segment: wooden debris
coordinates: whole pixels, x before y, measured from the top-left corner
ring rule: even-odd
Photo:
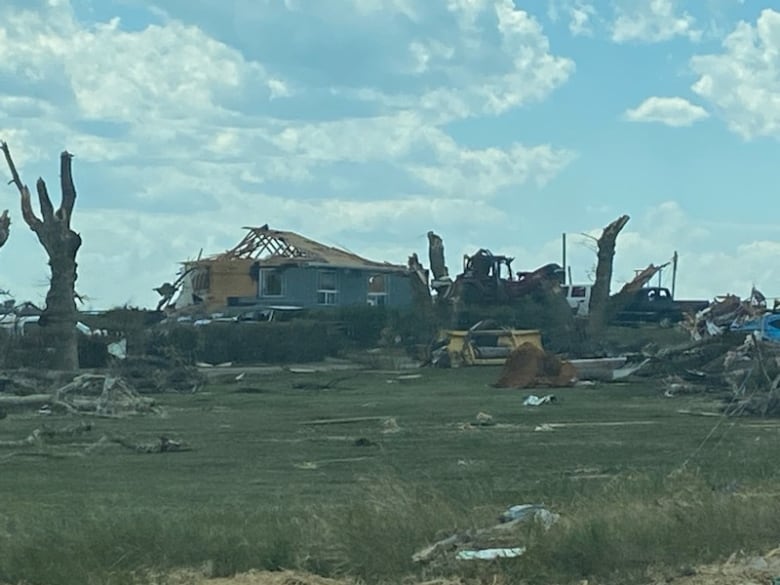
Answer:
[[[54,410],[74,414],[85,414],[106,417],[118,417],[135,414],[159,412],[154,400],[142,396],[121,377],[93,374],[80,374],[65,385],[51,392],[21,396],[7,395],[0,395],[0,407],[7,409],[39,409]]]
[[[332,419],[317,419],[309,421],[303,421],[299,424],[308,425],[320,425],[343,424],[351,424],[364,422],[385,421],[391,417],[381,416],[366,416],[364,417],[338,418]]]
[[[356,377],[353,373],[352,375],[338,377],[326,382],[294,382],[291,387],[295,389],[312,390],[329,390],[335,388],[340,383],[344,381]]]

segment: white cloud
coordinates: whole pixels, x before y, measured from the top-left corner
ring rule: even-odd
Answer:
[[[424,73],[439,81],[429,85],[418,95],[400,95],[396,92],[376,92],[372,96],[386,104],[406,101],[435,119],[440,124],[464,118],[486,115],[493,116],[503,114],[511,109],[541,101],[568,80],[575,70],[575,64],[571,59],[553,55],[549,41],[537,20],[527,12],[516,8],[512,0],[449,0],[448,11],[455,15],[459,29],[454,36],[451,29],[445,29],[447,34],[438,39],[415,40],[408,46],[409,71],[417,75]],[[494,31],[483,29],[482,21],[493,23]],[[497,32],[497,45],[493,39],[492,32]],[[435,12],[430,18],[441,18]]]
[[[569,18],[570,16],[569,29],[574,36],[591,36],[593,32],[591,25],[591,19],[596,15],[596,11],[593,5],[579,0],[569,8]]]
[[[412,165],[412,172],[426,183],[440,191],[455,195],[463,193],[465,184],[475,185],[469,191],[472,196],[485,197],[494,194],[497,190],[515,185],[522,185],[533,179],[540,186],[545,184],[573,159],[575,155],[569,151],[554,149],[547,145],[528,148],[521,145],[515,145],[508,151],[495,148],[476,150],[460,149],[450,140],[438,146],[438,165]]]
[[[709,116],[706,110],[700,106],[695,105],[680,97],[654,97],[646,98],[638,107],[625,111],[625,118],[630,121],[637,122],[658,122],[673,127],[691,126],[692,124]]]
[[[710,102],[727,123],[730,129],[746,139],[764,136],[780,137],[780,12],[767,9],[762,11],[754,25],[741,21],[723,42],[723,52],[718,54],[698,55],[691,58],[691,67],[699,77],[693,86],[693,91]]]
[[[29,184],[40,174],[56,186],[57,154],[63,147],[75,152],[74,170],[79,196],[73,222],[85,241],[79,255],[79,291],[91,297],[97,307],[126,302],[149,305],[156,300],[151,288],[172,277],[178,260],[231,247],[241,236],[240,225],[265,223],[357,249],[367,246],[382,259],[402,262],[406,259],[382,257],[381,250],[397,250],[401,241],[414,251],[417,236],[432,228],[463,230],[472,225],[475,214],[492,226],[512,225],[506,210],[490,200],[509,188],[546,184],[575,156],[565,148],[516,142],[501,146],[465,146],[448,134],[447,122],[495,115],[543,100],[572,75],[573,61],[554,55],[539,23],[508,0],[451,0],[447,8],[461,29],[438,26],[443,9],[403,0],[357,0],[344,25],[333,22],[333,10],[317,3],[329,30],[311,29],[328,39],[361,31],[359,24],[389,26],[395,17],[406,19],[398,30],[369,33],[352,52],[387,50],[393,57],[382,64],[382,76],[370,70],[341,80],[316,80],[319,62],[274,62],[287,51],[268,52],[268,60],[254,57],[224,39],[206,32],[207,22],[186,24],[169,13],[156,26],[125,28],[120,18],[92,26],[78,20],[66,0],[33,10],[0,5],[0,137],[9,142],[23,177]],[[0,288],[10,288],[19,298],[44,299],[47,271],[42,251],[30,231],[16,228],[2,252],[5,277]],[[285,15],[287,25],[309,17],[308,10]],[[407,27],[409,22],[429,22],[425,35]]]
[[[291,90],[285,82],[279,79],[272,78],[267,81],[268,87],[270,91],[269,99],[275,99],[279,98],[288,97],[292,94]]]
[[[612,26],[612,40],[617,43],[623,43],[633,41],[654,43],[668,40],[679,36],[686,37],[693,41],[699,40],[702,35],[702,31],[696,27],[695,19],[688,12],[680,12],[677,8],[678,0],[648,0],[641,2],[633,0],[627,0],[617,7],[617,15]]]
[[[734,224],[725,232],[723,226],[711,226],[675,201],[669,201],[637,211],[617,239],[612,289],[616,290],[635,275],[635,270],[644,268],[652,262],[657,265],[670,261],[675,251],[679,254],[676,296],[681,299],[709,299],[716,295],[728,293],[747,296],[753,284],[770,297],[780,297],[780,267],[775,260],[780,252],[780,243],[772,238],[778,231],[777,226]],[[585,283],[593,281],[596,260],[592,241],[575,233],[570,233],[567,242],[567,257],[575,282]],[[500,250],[523,260],[523,266],[534,267],[553,261],[560,261],[561,241],[559,236],[539,246],[520,249],[509,246]],[[602,209],[600,222],[581,225],[579,232],[598,236],[604,226],[621,213]],[[671,287],[671,267],[662,273],[662,286]]]
[[[582,36],[593,37],[595,26],[603,26],[604,22],[596,8],[595,3],[587,0],[549,0],[546,12],[546,16],[551,22],[555,23],[564,18],[568,18],[568,30],[574,36]]]

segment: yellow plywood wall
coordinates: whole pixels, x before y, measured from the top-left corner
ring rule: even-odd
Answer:
[[[226,306],[227,298],[236,296],[243,297],[253,297],[257,295],[257,282],[250,277],[250,269],[254,261],[250,259],[233,259],[213,262],[209,264],[210,271],[208,304],[212,306]]]

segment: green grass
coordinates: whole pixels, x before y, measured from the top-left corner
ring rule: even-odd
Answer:
[[[409,559],[415,550],[452,530],[492,524],[505,506],[541,501],[564,518],[547,534],[527,534],[529,550],[523,558],[497,564],[463,564],[438,568],[479,577],[497,573],[516,580],[565,582],[585,575],[620,583],[640,578],[650,564],[669,568],[714,559],[740,549],[777,545],[780,514],[772,500],[779,474],[776,464],[780,427],[775,422],[745,419],[722,422],[704,443],[719,419],[678,414],[677,409],[715,410],[712,399],[690,397],[667,399],[653,385],[612,385],[554,390],[558,403],[534,409],[521,406],[525,391],[491,389],[499,371],[493,367],[456,370],[423,370],[421,380],[388,384],[389,375],[364,373],[327,391],[295,390],[293,382],[331,379],[339,374],[278,374],[247,377],[253,393],[236,392],[239,384],[214,386],[199,394],[160,396],[166,415],[117,420],[96,419],[88,443],[107,433],[150,442],[162,434],[186,441],[193,451],[140,456],[115,446],[72,457],[83,445],[59,445],[43,448],[0,448],[0,581],[46,584],[143,582],[138,571],[209,564],[217,576],[253,568],[299,567],[324,574],[352,574],[371,582],[394,582],[419,570]],[[0,441],[22,438],[44,423],[53,427],[73,424],[69,418],[12,415],[0,422]],[[309,425],[310,420],[349,417],[395,417],[401,431],[385,434],[380,420],[332,425]],[[490,413],[498,425],[463,430],[479,411]],[[534,432],[541,423],[558,425],[553,432]],[[371,446],[355,447],[356,438],[370,439]]]

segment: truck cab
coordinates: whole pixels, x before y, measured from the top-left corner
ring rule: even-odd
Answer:
[[[592,288],[593,284],[571,284],[561,286],[561,291],[576,317],[584,317],[588,315]]]
[[[665,322],[676,323],[683,319],[683,311],[680,305],[674,300],[671,292],[668,288],[660,287],[644,287],[636,291],[633,297],[616,316],[615,321],[625,323],[650,322],[656,323]]]

